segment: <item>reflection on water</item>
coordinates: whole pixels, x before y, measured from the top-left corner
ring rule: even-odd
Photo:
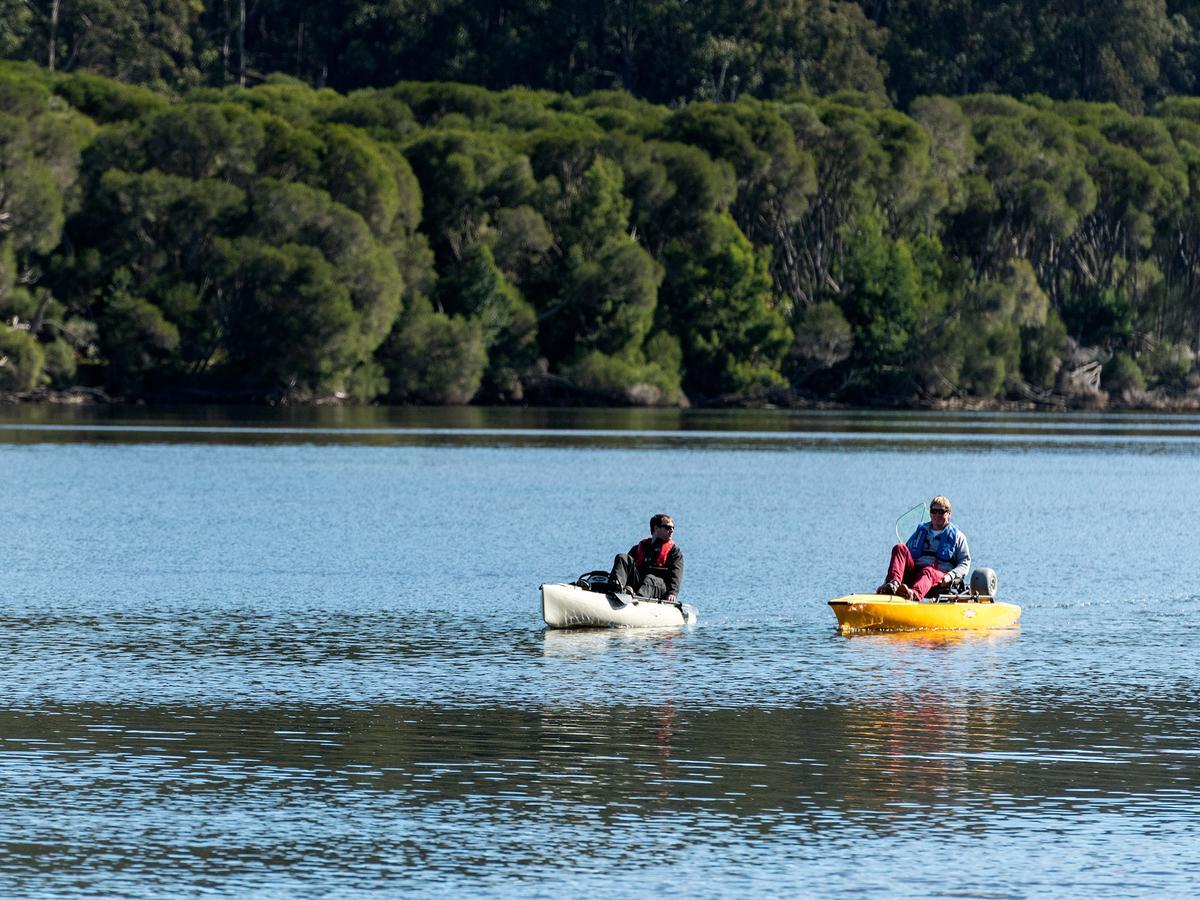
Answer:
[[[6,411],[0,439],[9,502],[0,529],[6,564],[0,600],[0,895],[334,895],[393,892],[523,895],[795,892],[978,896],[1194,894],[1193,811],[1200,800],[1197,594],[1193,450],[1200,420],[1185,416],[1036,416],[653,411],[369,410],[63,411],[24,407]],[[840,636],[825,600],[879,583],[896,514],[947,486],[977,560],[999,570],[1001,596],[1025,607],[1020,629]],[[687,599],[701,608],[696,627],[671,630],[546,631],[539,620],[537,584],[595,569],[639,535],[648,511],[672,511],[688,561]],[[927,448],[930,429],[965,435]],[[653,473],[649,488],[630,491],[631,473]]]
[[[944,648],[963,643],[975,646],[994,645],[1018,639],[1020,634],[1019,627],[1011,628],[976,631],[960,629],[928,629],[916,631],[888,632],[839,632],[839,636],[849,640],[863,640],[878,641],[886,645],[890,645],[900,650],[912,646],[928,649]]]
[[[986,837],[993,857],[1009,865],[954,872],[958,885],[1007,894],[1028,883],[1027,858],[1051,868],[1036,874],[1048,888],[1071,889],[1052,872],[1056,855],[1093,855],[1119,839],[1140,851],[1149,837],[1159,838],[1155,883],[1169,892],[1185,889],[1191,851],[1170,841],[1189,834],[1196,804],[1195,729],[1150,733],[1145,724],[1177,716],[1179,708],[1146,707],[1098,720],[1095,709],[1064,704],[1052,713],[1030,714],[1009,698],[974,696],[955,700],[898,694],[887,704],[749,709],[547,705],[537,709],[381,706],[360,709],[286,708],[249,711],[219,707],[137,708],[84,705],[5,714],[3,782],[8,828],[28,837],[4,865],[10,886],[91,887],[120,894],[165,885],[194,889],[219,884],[225,891],[381,886],[379,879],[401,874],[414,888],[506,882],[534,887],[570,855],[569,883],[606,875],[619,887],[635,869],[637,882],[665,886],[679,877],[734,889],[745,879],[771,881],[798,867],[811,879],[838,878],[848,852],[888,863],[898,890],[916,891],[926,882],[925,865],[901,856],[918,844],[934,855]],[[645,851],[682,853],[647,870]],[[858,860],[867,881],[885,877],[877,862]],[[749,876],[732,863],[752,860],[758,874]]]
[[[546,629],[543,636],[545,656],[549,657],[578,658],[601,655],[615,650],[645,647],[667,651],[680,639],[680,635],[695,627],[658,628],[560,629]]]
[[[15,406],[1,411],[0,442],[16,444],[62,443],[263,444],[477,447],[570,447],[667,449],[708,448],[780,450],[832,447],[843,449],[928,446],[930,442],[981,449],[1131,450],[1200,453],[1200,415],[1176,413],[1077,413],[1069,416],[1032,413],[622,409],[534,409],[470,407],[431,408],[385,407],[131,407],[113,406]]]

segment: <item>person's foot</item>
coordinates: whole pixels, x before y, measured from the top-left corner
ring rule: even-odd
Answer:
[[[887,581],[877,589],[876,593],[880,595],[893,595],[897,594],[899,585],[893,581]]]
[[[900,596],[907,600],[917,600],[916,595],[912,588],[907,585],[901,584],[896,592],[896,595]]]

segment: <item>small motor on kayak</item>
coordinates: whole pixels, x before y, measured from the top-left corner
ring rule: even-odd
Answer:
[[[581,575],[579,579],[574,582],[575,585],[585,590],[597,592],[607,592],[615,590],[615,586],[611,585],[609,581],[609,572],[600,570],[595,570]]]
[[[970,577],[970,589],[972,593],[987,596],[995,600],[997,592],[997,577],[995,571],[985,567],[975,568]]]

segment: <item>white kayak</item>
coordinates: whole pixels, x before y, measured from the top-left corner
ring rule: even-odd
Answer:
[[[607,627],[666,627],[693,624],[697,618],[697,608],[687,604],[674,604],[648,598],[586,590],[574,584],[550,583],[541,585],[543,619],[550,628]]]

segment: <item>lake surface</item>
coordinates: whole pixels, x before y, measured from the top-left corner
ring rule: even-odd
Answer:
[[[343,896],[373,893],[634,896],[657,890],[711,897],[783,889],[804,895],[955,896],[1195,895],[1200,889],[1200,693],[1199,416],[551,410],[205,409],[13,407],[0,410],[4,567],[0,609],[0,896]],[[1025,607],[1019,630],[841,637],[825,600],[881,582],[897,516],[939,492],[949,495],[976,562],[998,571],[1001,597]],[[601,567],[647,532],[647,518],[669,511],[688,562],[683,595],[701,610],[697,626],[674,631],[545,631],[536,588]]]

